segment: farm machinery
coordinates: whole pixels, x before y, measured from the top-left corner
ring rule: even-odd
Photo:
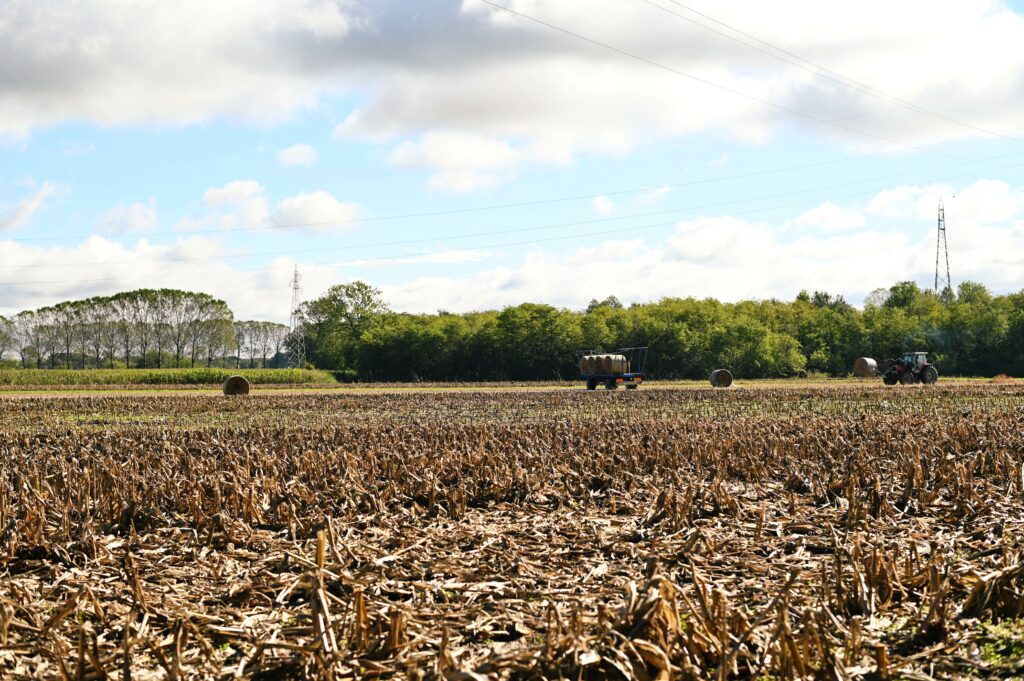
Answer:
[[[908,385],[916,383],[933,384],[938,381],[938,371],[934,364],[930,363],[926,352],[914,351],[916,352],[904,351],[900,357],[889,359],[884,362],[883,368],[880,372],[874,359],[864,358],[858,358],[855,364],[855,374],[862,377],[867,377],[881,375],[886,386],[899,384]]]
[[[604,353],[596,351],[579,351],[577,354],[581,375],[586,381],[587,390],[594,390],[599,385],[604,385],[606,389],[613,390],[623,385],[628,389],[636,389],[645,379],[644,369],[646,362],[648,347],[635,347],[631,348],[621,348],[611,353]]]

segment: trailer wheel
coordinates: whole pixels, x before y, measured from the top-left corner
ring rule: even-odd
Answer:
[[[628,384],[625,386],[627,390],[635,390],[639,387],[638,384]]]
[[[606,389],[613,390],[617,389],[618,385],[613,377],[606,380]]]
[[[592,378],[588,378],[587,381],[586,386],[587,390],[595,390],[597,385],[597,381],[596,380]]]

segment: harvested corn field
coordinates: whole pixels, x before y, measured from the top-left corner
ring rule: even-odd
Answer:
[[[0,400],[0,677],[81,679],[492,678],[943,678],[1018,674],[1024,642],[1024,389],[1015,385],[956,385],[894,390],[876,386],[739,390],[579,391],[220,397],[174,395]]]

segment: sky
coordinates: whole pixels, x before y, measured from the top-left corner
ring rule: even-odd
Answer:
[[[937,202],[944,201],[952,279],[980,281],[998,293],[1024,288],[1024,9],[1020,2],[974,0],[834,1],[586,0],[105,0],[0,0],[0,314],[129,289],[165,287],[204,291],[226,300],[239,318],[287,321],[295,266],[308,300],[338,283],[361,280],[378,288],[397,312],[490,310],[529,301],[578,309],[612,294],[626,303],[690,296],[740,299],[792,299],[802,290],[826,290],[859,305],[871,291],[904,280],[934,285]]]

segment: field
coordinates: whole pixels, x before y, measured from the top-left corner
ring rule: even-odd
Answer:
[[[43,396],[0,400],[0,677],[88,679],[493,678],[823,678],[914,679],[1024,675],[1024,386],[1017,384],[940,384],[933,387],[884,388],[876,384],[805,385],[738,389],[434,391],[311,394]]]
[[[0,390],[25,390],[40,389],[55,390],[108,389],[148,387],[174,387],[219,386],[231,375],[243,375],[254,385],[265,386],[305,386],[334,384],[335,380],[330,372],[315,370],[277,369],[188,368],[168,368],[164,369],[90,369],[86,370],[38,369],[0,369]]]

